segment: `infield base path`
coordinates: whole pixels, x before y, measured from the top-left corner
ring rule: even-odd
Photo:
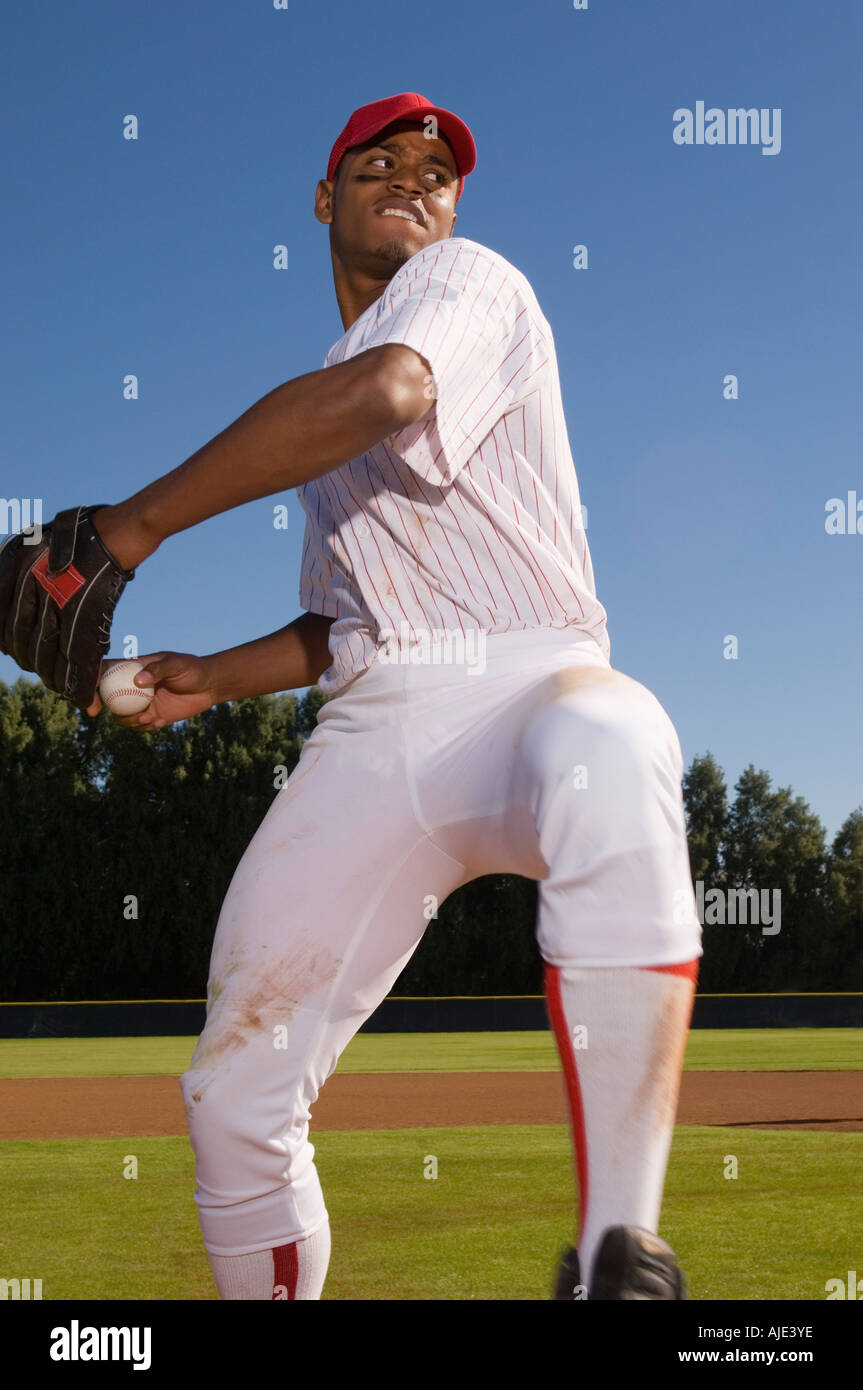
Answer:
[[[311,1112],[313,1131],[433,1128],[455,1126],[566,1124],[568,1119],[563,1078],[560,1071],[336,1074],[328,1080]],[[177,1076],[0,1079],[0,1139],[29,1139],[185,1135],[188,1130]],[[677,1123],[684,1125],[819,1129],[863,1131],[863,1072],[684,1072]]]

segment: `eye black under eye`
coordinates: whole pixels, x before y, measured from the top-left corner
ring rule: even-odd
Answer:
[[[427,171],[437,176],[441,184],[445,184],[452,176],[440,170],[435,169]],[[379,156],[374,156],[370,162],[372,164],[378,160],[384,160],[392,164],[392,157],[388,155],[381,155]]]

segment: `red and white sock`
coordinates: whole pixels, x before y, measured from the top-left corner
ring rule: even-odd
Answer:
[[[611,1225],[632,1224],[657,1231],[698,969],[698,959],[683,964],[657,967],[589,968],[545,967],[545,985],[550,1017],[566,1079],[580,1198],[580,1222],[576,1238],[582,1282],[589,1286],[593,1260],[602,1232]]]
[[[330,1226],[328,1221],[312,1235],[293,1243],[250,1254],[228,1256],[212,1254],[208,1256],[221,1300],[270,1300],[307,1301],[320,1299],[328,1267],[331,1249]]]

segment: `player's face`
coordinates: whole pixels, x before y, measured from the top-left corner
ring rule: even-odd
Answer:
[[[321,221],[330,222],[333,249],[343,265],[361,269],[376,278],[390,278],[404,262],[428,244],[450,236],[456,219],[454,209],[458,186],[458,170],[450,146],[442,137],[427,139],[423,125],[408,121],[394,123],[368,142],[345,153],[335,183],[320,182],[315,211]]]

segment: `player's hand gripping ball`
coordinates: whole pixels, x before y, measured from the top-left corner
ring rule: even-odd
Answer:
[[[124,660],[116,663],[107,669],[99,684],[99,693],[105,707],[111,714],[124,716],[138,714],[147,708],[154,696],[156,690],[151,686],[136,686],[133,681],[137,673],[145,669],[140,662],[133,660]]]

